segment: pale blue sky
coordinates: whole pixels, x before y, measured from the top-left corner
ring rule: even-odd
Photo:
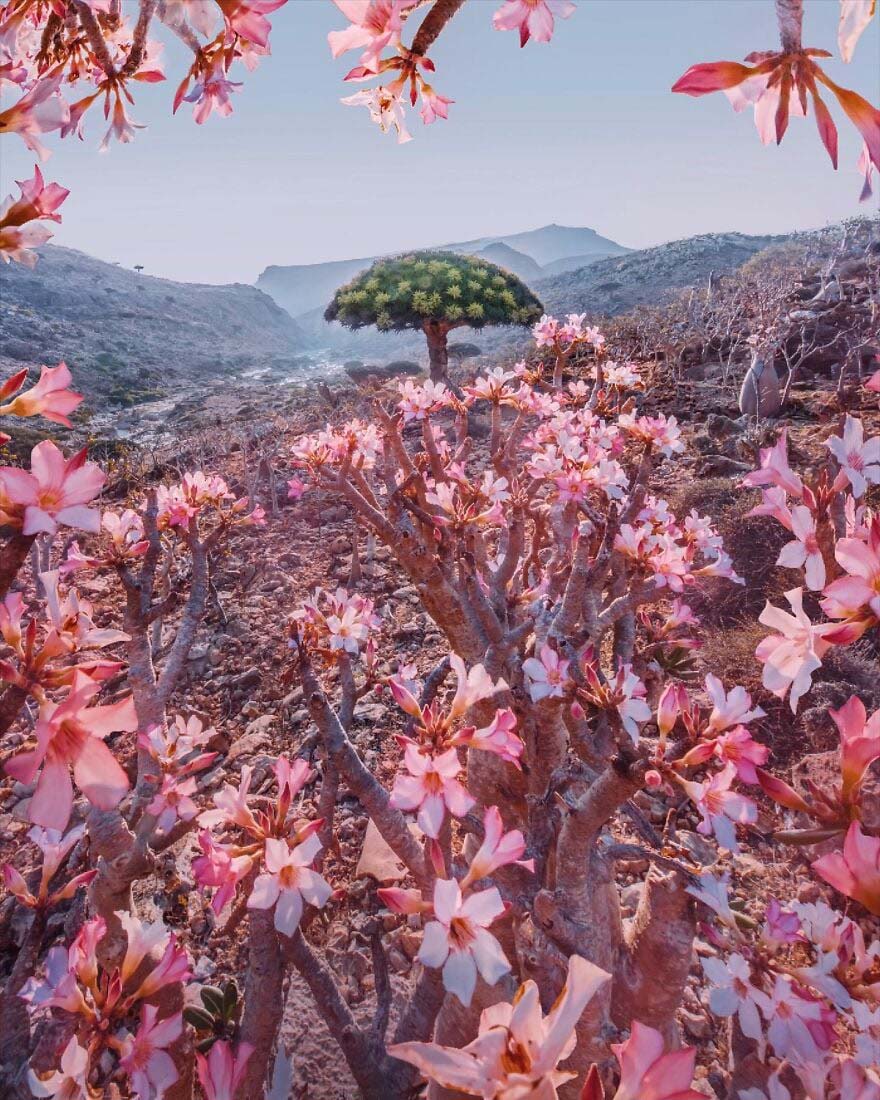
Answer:
[[[811,119],[793,121],[781,149],[761,147],[749,113],[737,117],[721,94],[697,100],[669,94],[670,85],[692,62],[732,58],[777,45],[772,0],[583,0],[549,45],[531,43],[520,51],[516,34],[494,32],[490,19],[500,0],[469,0],[434,48],[435,88],[455,99],[448,120],[426,128],[414,114],[411,127],[415,140],[402,146],[370,124],[365,110],[342,106],[338,99],[356,89],[340,82],[358,55],[331,61],[325,33],[346,23],[329,0],[292,0],[273,16],[273,56],[245,80],[232,116],[195,127],[186,105],[172,118],[170,104],[184,56],[174,43],[166,53],[167,83],[138,88],[133,117],[149,125],[132,144],[97,153],[104,126],[96,112],[87,121],[86,142],[54,140],[46,177],[72,188],[55,241],[127,265],[143,263],[149,273],[205,282],[252,281],[267,264],[315,262],[536,227],[547,222],[588,226],[628,246],[639,247],[707,231],[777,232],[819,225],[859,212],[856,163],[861,143],[833,105],[841,131],[841,168],[833,173]],[[880,30],[875,19],[849,66],[832,59],[829,74],[876,102],[880,99]],[[806,0],[805,43],[836,49],[837,0]],[[12,189],[12,180],[29,174],[34,160],[12,136],[0,142],[0,196]]]

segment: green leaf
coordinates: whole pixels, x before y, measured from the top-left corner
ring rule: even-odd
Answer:
[[[183,1009],[184,1020],[199,1031],[211,1031],[214,1027],[214,1020],[212,1016],[199,1007],[190,1005]]]

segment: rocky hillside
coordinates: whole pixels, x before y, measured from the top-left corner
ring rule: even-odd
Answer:
[[[34,270],[15,264],[0,267],[0,366],[10,373],[24,364],[68,362],[92,409],[133,405],[183,391],[201,390],[219,380],[236,378],[247,372],[295,374],[308,341],[300,328],[268,295],[248,284],[217,286],[181,283],[137,273],[66,248],[45,246]]]
[[[788,238],[780,236],[749,236],[737,233],[702,235],[592,262],[587,266],[533,282],[532,286],[550,313],[587,312],[592,315],[617,315],[639,304],[658,303],[668,291],[705,283],[710,273],[725,274],[732,272],[761,250]]]
[[[560,226],[553,224],[538,229],[500,237],[487,237],[437,246],[443,250],[479,255],[508,269],[530,284],[543,275],[582,266],[604,257],[624,255],[630,250],[589,228]],[[368,268],[377,256],[317,264],[268,266],[258,278],[257,286],[268,293],[295,318],[324,308],[337,288]]]

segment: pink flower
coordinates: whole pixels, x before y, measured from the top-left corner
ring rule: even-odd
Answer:
[[[123,1041],[120,1051],[120,1066],[129,1076],[133,1093],[141,1100],[151,1100],[155,1097],[162,1097],[167,1089],[177,1081],[178,1075],[171,1057],[165,1049],[178,1039],[182,1032],[182,1013],[178,1012],[157,1022],[158,1006],[142,1004],[140,1025],[135,1035],[128,1035]]]
[[[683,684],[676,682],[671,682],[665,687],[658,701],[656,717],[658,729],[661,738],[665,738],[675,726],[680,714],[689,710],[689,701],[687,691]]]
[[[31,151],[37,154],[41,161],[45,161],[50,154],[35,135],[60,129],[67,122],[69,115],[68,106],[59,94],[63,74],[59,71],[55,75],[39,79],[30,91],[4,111],[0,111],[0,132],[17,132]]]
[[[880,759],[880,711],[875,711],[868,720],[864,704],[858,697],[853,696],[838,710],[829,712],[839,731],[841,743],[841,767],[843,783],[842,792],[845,801],[850,801],[857,792],[868,768],[875,760]]]
[[[456,817],[463,817],[476,802],[458,780],[461,769],[456,747],[436,756],[421,752],[416,744],[408,741],[405,746],[404,761],[409,774],[396,776],[390,800],[391,805],[406,812],[418,810],[417,824],[425,835],[436,839],[440,833],[446,811]]]
[[[203,77],[182,100],[186,102],[194,103],[193,117],[197,125],[202,125],[215,110],[221,117],[228,117],[234,110],[229,96],[241,87],[241,83],[227,80],[224,55],[219,53],[210,70],[204,73]]]
[[[722,771],[713,775],[705,782],[679,781],[700,812],[703,819],[697,828],[704,835],[714,833],[719,845],[731,852],[738,852],[734,822],[751,823],[757,820],[757,807],[751,799],[731,790],[730,786],[736,776],[736,767],[729,763]]]
[[[88,703],[102,686],[78,671],[67,696],[60,705],[46,701],[41,707],[35,730],[37,749],[17,754],[6,763],[6,772],[23,783],[38,782],[29,806],[29,819],[46,827],[63,830],[69,818],[73,801],[73,790],[69,770],[72,765],[75,783],[91,803],[100,809],[108,810],[116,807],[129,789],[129,779],[103,741],[111,732],[136,730],[138,722],[131,696],[111,705],[88,707]]]
[[[864,441],[864,430],[861,420],[847,415],[844,426],[843,437],[831,436],[826,443],[841,467],[841,473],[851,486],[854,497],[859,498],[864,495],[868,484],[877,484],[880,480],[880,436]]]
[[[803,482],[790,468],[787,455],[787,434],[783,429],[776,444],[772,448],[762,449],[760,453],[760,468],[746,475],[741,483],[746,487],[777,486],[798,499],[803,495]]]
[[[848,828],[842,852],[834,852],[821,857],[812,863],[813,870],[843,894],[858,901],[874,915],[880,916],[880,838],[864,833],[859,823],[855,820]]]
[[[493,25],[496,30],[519,30],[521,48],[532,38],[539,42],[550,42],[554,31],[555,17],[568,18],[575,10],[575,4],[569,0],[506,0],[493,16]]]
[[[168,938],[162,958],[146,977],[133,995],[133,1000],[146,1000],[166,986],[180,983],[192,976],[186,949],[178,943],[173,932]]]
[[[742,726],[738,726],[718,737],[715,743],[715,753],[722,760],[730,761],[735,767],[738,780],[755,785],[758,781],[756,766],[765,764],[769,756],[769,750],[766,746],[754,741],[748,729]]]
[[[759,1012],[769,1019],[770,1007],[770,998],[761,990],[754,986],[749,963],[743,955],[732,952],[724,961],[716,957],[709,957],[702,960],[704,972],[711,985],[709,1004],[713,1014],[724,1017],[737,1016],[744,1034],[758,1042],[763,1040],[763,1029]]]
[[[527,678],[528,690],[533,703],[546,698],[561,698],[570,684],[568,673],[570,662],[561,658],[557,651],[545,643],[540,650],[540,659],[532,657],[523,662],[523,670]]]
[[[25,417],[40,415],[49,420],[72,427],[67,414],[75,410],[83,399],[81,394],[75,393],[67,388],[71,382],[71,374],[64,362],[53,368],[42,366],[40,378],[35,386],[16,397],[10,402],[0,407],[0,415],[4,414]]]
[[[340,100],[344,105],[355,106],[365,106],[370,114],[371,121],[378,125],[384,134],[393,129],[397,134],[398,145],[409,142],[412,138],[406,127],[405,113],[401,97],[401,89],[390,86],[381,85],[375,88],[361,90]]]
[[[39,168],[35,166],[34,175],[30,181],[17,181],[21,194],[18,200],[9,195],[0,206],[0,256],[6,263],[13,259],[32,267],[36,261],[36,254],[28,250],[51,239],[52,234],[46,227],[32,224],[39,220],[61,222],[61,217],[55,212],[69,195],[69,191],[54,183],[46,185]]]
[[[211,903],[211,909],[218,915],[233,896],[239,882],[249,873],[253,866],[253,859],[248,856],[233,857],[225,847],[216,843],[208,830],[202,830],[199,835],[199,842],[203,855],[193,859],[192,866],[196,882],[203,887],[216,887]]]
[[[70,851],[82,838],[85,832],[85,825],[80,825],[63,836],[59,830],[42,828],[34,825],[28,832],[29,839],[41,849],[43,857],[40,882],[36,897],[31,893],[21,875],[9,864],[4,864],[2,868],[6,888],[17,897],[21,903],[33,909],[42,906],[50,907],[73,896],[80,887],[89,884],[98,871],[87,871],[73,877],[58,890],[50,894],[49,888],[53,878]]]
[[[76,1100],[89,1095],[88,1076],[90,1070],[88,1051],[79,1045],[76,1035],[72,1035],[61,1056],[60,1070],[52,1072],[48,1077],[38,1077],[32,1070],[28,1069],[28,1082],[32,1096],[39,1097],[55,1097],[59,1100]]]
[[[254,1047],[248,1043],[240,1043],[235,1054],[227,1040],[214,1042],[207,1056],[196,1053],[197,1070],[200,1083],[205,1093],[206,1100],[236,1100],[236,1092]]]
[[[791,530],[796,537],[781,549],[776,564],[789,568],[803,568],[807,587],[814,591],[819,591],[825,586],[826,572],[824,560],[818,544],[815,519],[809,509],[803,505],[797,505],[791,511]]]
[[[328,882],[310,867],[322,845],[314,833],[302,843],[291,848],[286,840],[268,837],[265,844],[265,861],[267,872],[257,876],[247,904],[248,909],[265,909],[275,906],[274,927],[289,938],[297,931],[305,902],[319,909],[325,905],[332,892]]]
[[[497,710],[493,719],[489,726],[479,729],[469,726],[457,732],[451,739],[451,745],[469,747],[496,754],[503,760],[521,769],[520,759],[524,750],[524,744],[518,735],[514,733],[517,723],[516,716],[512,710],[506,708]]]
[[[396,49],[400,42],[400,33],[402,26],[402,13],[416,4],[418,0],[333,0],[341,12],[351,21],[351,25],[342,31],[332,31],[327,35],[333,58],[337,58],[343,53],[353,49],[366,48],[360,59],[361,65],[372,73],[378,73],[382,52],[387,48]]]
[[[271,23],[264,17],[283,6],[288,0],[217,0],[230,30],[247,41],[265,49],[268,45]]]
[[[189,821],[196,817],[199,809],[191,797],[196,791],[196,780],[192,777],[182,780],[175,776],[165,774],[162,780],[162,785],[147,807],[147,812],[157,818],[156,827],[164,833],[168,832],[176,820]]]
[[[822,1006],[820,1002],[801,995],[788,977],[777,975],[773,991],[767,1036],[775,1052],[780,1056],[808,1063],[822,1060],[822,1053],[813,1036],[811,1026],[822,1019]]]
[[[437,118],[448,119],[448,106],[454,101],[437,93],[431,86],[423,83],[420,90],[422,105],[420,113],[424,124],[432,124]]]
[[[31,455],[31,472],[11,467],[0,468],[0,486],[13,503],[24,507],[22,531],[26,536],[43,532],[54,534],[59,523],[91,533],[97,533],[101,524],[98,511],[85,506],[98,496],[106,480],[105,475],[96,464],[86,460],[86,449],[82,450],[67,461],[53,441],[45,440],[33,448]]]
[[[444,383],[429,381],[419,385],[407,379],[399,384],[400,400],[397,405],[403,413],[404,423],[408,423],[413,420],[420,421],[426,419],[433,413],[449,405],[453,396]]]
[[[686,1047],[664,1055],[664,1042],[660,1032],[635,1020],[632,1024],[630,1038],[622,1044],[611,1044],[621,1066],[621,1081],[612,1100],[705,1100],[704,1095],[690,1088],[693,1078],[695,1059],[695,1049]]]
[[[536,1100],[556,1100],[558,1086],[575,1078],[575,1073],[557,1070],[557,1064],[569,1057],[575,1045],[575,1027],[587,1004],[611,976],[577,955],[569,957],[566,983],[549,1013],[543,1017],[537,985],[529,979],[520,987],[512,1003],[500,1002],[481,1012],[478,1037],[462,1049],[447,1047],[432,1043],[408,1042],[389,1047],[390,1054],[417,1067],[425,1077],[454,1092],[481,1097],[518,1098],[532,1097]]]
[[[810,689],[812,674],[821,666],[822,658],[831,644],[824,636],[834,628],[834,624],[813,625],[802,606],[802,589],[798,588],[784,593],[793,613],[788,613],[767,603],[759,618],[760,623],[779,631],[760,642],[756,650],[756,656],[764,664],[763,686],[782,699],[791,687],[791,711],[796,712],[799,699]]]
[[[706,732],[719,732],[739,724],[745,724],[765,716],[765,712],[759,707],[752,709],[750,695],[742,686],[736,686],[727,693],[720,680],[712,674],[708,674],[705,679],[705,686],[713,704]]]
[[[479,879],[490,876],[497,868],[513,863],[523,866],[530,871],[534,871],[534,860],[521,861],[521,857],[525,850],[525,841],[521,830],[504,831],[500,812],[496,806],[487,808],[484,818],[484,838],[480,847],[471,860],[467,874],[460,884],[463,890]]]
[[[831,618],[848,618],[866,614],[871,617],[880,617],[880,520],[875,518],[871,523],[866,539],[851,537],[838,539],[835,548],[835,558],[848,575],[831,582],[824,590],[824,599],[820,602],[823,609]]]
[[[437,879],[433,897],[434,919],[426,924],[418,958],[425,966],[442,969],[443,984],[465,1007],[471,1003],[478,971],[488,985],[494,985],[511,967],[497,940],[487,929],[506,909],[497,888],[472,893],[464,900],[458,881],[450,879]]]
[[[457,678],[457,689],[449,713],[451,720],[461,717],[474,705],[507,689],[508,685],[502,678],[494,683],[482,664],[476,665],[467,672],[463,660],[454,652],[449,658],[451,667]]]

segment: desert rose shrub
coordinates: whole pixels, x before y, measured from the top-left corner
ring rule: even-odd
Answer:
[[[408,380],[372,421],[343,421],[292,442],[291,497],[331,491],[386,545],[449,645],[437,667],[419,668],[379,649],[380,608],[353,588],[319,588],[289,612],[291,675],[300,682],[317,741],[317,767],[290,745],[257,790],[248,764],[205,792],[204,775],[218,764],[216,731],[170,706],[209,596],[211,555],[234,527],[264,525],[263,509],[233,495],[222,476],[198,472],[148,490],[132,507],[98,510],[105,475],[82,454],[67,459],[53,442],[38,444],[29,470],[0,469],[5,523],[2,710],[7,731],[29,698],[37,709],[33,732],[6,757],[6,773],[31,787],[29,839],[42,858],[34,872],[4,866],[5,889],[25,917],[25,940],[3,994],[0,1040],[10,1095],[92,1095],[111,1087],[124,1096],[261,1096],[273,1070],[288,973],[299,972],[364,1097],[408,1096],[420,1083],[466,1095],[694,1096],[694,1050],[679,1045],[676,1018],[700,933],[704,990],[741,1062],[760,1065],[765,1095],[876,1096],[877,945],[856,920],[824,902],[769,898],[762,925],[730,904],[729,873],[757,825],[759,791],[781,805],[777,841],[813,848],[813,872],[868,913],[879,914],[877,833],[865,797],[867,771],[880,754],[877,724],[856,697],[831,715],[840,733],[840,787],[797,791],[772,771],[768,746],[754,736],[765,713],[741,686],[695,677],[686,656],[700,644],[700,622],[687,600],[707,582],[741,584],[709,516],[676,516],[651,481],[685,449],[676,419],[641,413],[638,368],[611,360],[601,334],[576,317],[541,319],[533,332],[550,363],[496,368],[460,389]],[[770,606],[760,618],[773,632],[757,649],[768,690],[798,702],[830,646],[851,644],[875,624],[870,566],[877,529],[861,498],[880,475],[880,451],[849,416],[819,472],[792,470],[783,434],[744,482],[763,496],[755,510],[792,530],[779,562],[804,574],[787,598],[794,614]],[[356,1018],[312,924],[344,901],[348,866],[324,857],[336,844],[336,804],[351,795],[405,877],[374,895],[386,928],[399,919],[418,937],[414,981],[396,994],[379,926],[369,933],[376,1006],[367,1024]],[[140,884],[154,880],[159,858],[184,852],[224,935],[246,921],[247,967],[205,985],[195,979],[185,937],[139,915]],[[403,718],[397,775],[386,785],[363,760],[350,733],[357,703],[376,690],[389,692]],[[65,420],[79,401],[63,363],[23,393],[24,372],[5,386],[6,412]],[[72,584],[87,571],[118,578],[122,628],[95,626],[95,611]],[[52,538],[60,524],[75,528],[53,567],[11,587],[37,536]],[[634,917],[620,921],[621,869],[639,861],[647,868]],[[677,817],[691,815],[717,857],[699,862],[674,837]],[[560,356],[576,345],[583,377],[556,385]],[[639,806],[641,790],[669,807],[662,833]],[[827,621],[813,622],[803,607],[804,588],[820,592]],[[127,735],[137,739],[125,769],[115,754]],[[486,415],[489,435],[482,443],[468,429]]]

